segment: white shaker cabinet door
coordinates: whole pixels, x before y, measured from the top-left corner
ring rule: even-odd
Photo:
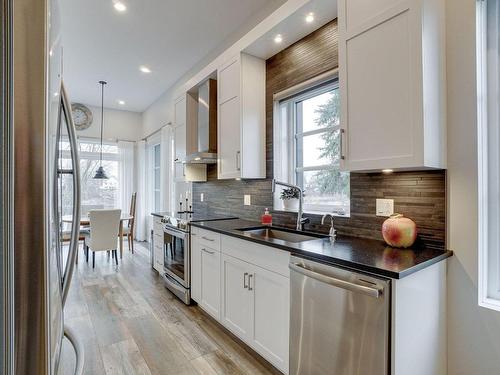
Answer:
[[[248,289],[248,278],[251,265],[238,259],[222,254],[222,278],[221,282],[222,296],[221,323],[232,332],[243,340],[248,341],[250,337],[251,323],[251,300],[252,296]]]
[[[201,302],[201,252],[200,245],[197,239],[197,234],[191,234],[191,298],[200,304]]]
[[[200,246],[200,293],[199,304],[204,310],[218,320],[220,317],[220,252],[217,251],[204,246]]]
[[[219,151],[219,160],[218,164],[219,168],[219,179],[237,178],[241,176],[240,167],[241,169],[240,138],[240,101],[239,97],[234,97],[219,106],[219,128],[220,134]]]
[[[249,288],[253,294],[252,307],[253,328],[251,340],[253,348],[276,367],[286,373],[288,373],[289,339],[289,297],[290,283],[289,279],[279,274],[264,269],[259,267],[254,267],[249,280]]]

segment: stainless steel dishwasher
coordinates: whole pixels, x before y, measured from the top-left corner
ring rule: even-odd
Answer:
[[[290,375],[387,375],[389,371],[390,280],[366,275],[292,256],[290,264],[291,274],[290,361]]]

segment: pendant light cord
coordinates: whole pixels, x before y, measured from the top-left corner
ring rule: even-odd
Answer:
[[[100,139],[100,167],[102,167],[102,156],[103,138],[103,127],[104,107],[104,85],[108,82],[104,81],[98,81],[101,85],[101,120]]]

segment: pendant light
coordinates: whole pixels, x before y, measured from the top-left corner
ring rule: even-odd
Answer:
[[[101,118],[100,139],[100,165],[94,177],[96,179],[108,179],[108,178],[102,166],[102,155],[103,133],[103,128],[104,106],[104,87],[107,83],[108,82],[102,80],[98,82],[101,86]]]

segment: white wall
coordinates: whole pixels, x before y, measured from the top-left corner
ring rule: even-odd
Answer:
[[[475,34],[475,0],[447,0],[447,70],[448,92],[448,246],[455,254],[449,261],[448,274],[448,374],[453,375],[485,375],[500,374],[500,313],[478,307],[477,287],[478,283],[477,210],[477,148]]]
[[[103,139],[114,139],[135,141],[141,138],[142,132],[142,113],[104,108],[104,120]],[[88,105],[86,106],[93,112],[93,122],[89,128],[81,131],[77,131],[77,135],[83,137],[91,137],[100,138],[101,108]]]
[[[143,113],[142,136],[145,137],[173,120],[173,104],[176,98],[202,81],[216,71],[220,65],[249,46],[256,40],[270,30],[277,24],[291,15],[310,0],[288,0],[284,4],[229,47],[208,56],[182,77],[180,78],[178,82],[168,89]]]

